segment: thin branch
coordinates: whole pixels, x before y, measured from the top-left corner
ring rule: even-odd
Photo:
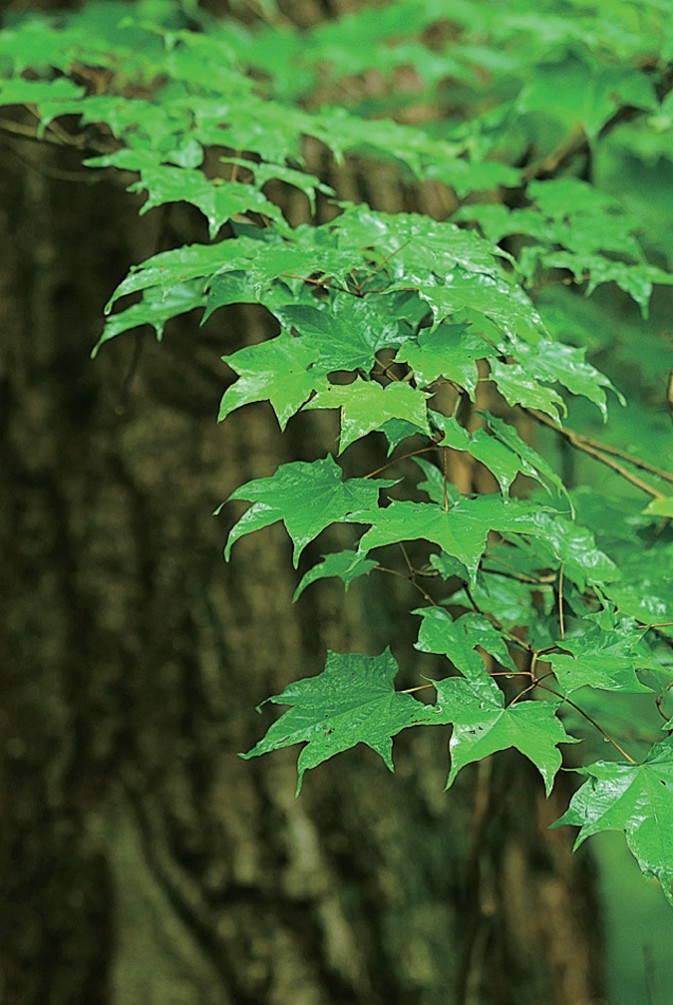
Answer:
[[[539,686],[544,686],[542,683],[546,678],[554,675],[551,671],[542,677],[533,679],[532,683],[513,698],[506,707],[509,708],[530,692]]]
[[[561,641],[565,641],[565,627],[563,607],[563,573],[564,567],[562,562],[559,569],[558,588],[558,603],[559,621]]]
[[[409,239],[387,255],[370,273],[360,284],[355,284],[355,287],[361,295],[364,287],[389,261],[405,247],[409,244],[411,239]]]
[[[576,434],[580,439],[595,447],[605,453],[628,461],[641,470],[647,471],[666,481],[673,483],[673,474],[655,466],[641,458],[634,456],[627,452],[612,446],[592,439],[581,434]]]
[[[279,278],[288,278],[300,280],[308,284],[314,285],[326,289],[332,289],[353,295],[356,295],[346,288],[339,285],[333,285],[331,282],[323,280],[318,280],[299,275],[287,273],[281,273]]]
[[[572,707],[586,719],[590,724],[594,726],[609,743],[631,764],[636,765],[638,762],[627,753],[610,735],[598,722],[573,701],[566,696],[561,694],[547,684],[540,682],[540,687],[548,691],[561,699]]]
[[[535,577],[514,571],[509,571],[510,567],[505,564],[505,569],[494,569],[483,566],[481,568],[482,573],[486,574],[499,576],[532,585],[547,586],[553,583],[556,578],[555,575],[549,575],[542,577]],[[494,556],[490,556],[490,561],[500,561]]]
[[[435,607],[440,606],[423,588],[420,584],[418,584],[413,576],[385,566],[377,565],[376,570],[401,578],[410,583],[423,597],[428,603]]]
[[[441,461],[443,480],[443,507],[445,512],[449,512],[448,480],[448,457],[446,447],[441,452]]]
[[[435,450],[435,444],[431,446],[422,448],[394,458],[385,464],[363,476],[365,478],[370,478],[384,471],[395,464],[404,460],[415,457],[417,455]]]
[[[107,172],[95,171],[88,169],[77,171],[68,171],[54,167],[34,164],[29,158],[23,156],[11,143],[7,143],[5,148],[9,151],[11,155],[23,165],[34,171],[41,176],[50,179],[62,181],[75,182],[79,184],[93,184],[101,182],[107,176]]]
[[[52,145],[63,146],[61,142],[55,140],[51,140],[46,137],[38,137],[33,128],[11,120],[0,120],[0,131],[6,132],[37,143],[49,143]]]
[[[661,694],[656,697],[655,702],[658,711],[665,721],[669,722],[671,717],[664,711],[663,706],[664,695]]]
[[[399,547],[401,551],[406,565],[408,570],[409,576],[412,577],[415,575],[415,571],[410,559],[407,551],[403,543],[399,542]]]
[[[597,445],[587,437],[572,430],[565,428],[541,413],[528,409],[523,409],[537,421],[553,429],[567,440],[571,445],[593,457],[639,489],[655,498],[665,498],[665,494],[651,485],[645,482],[628,470],[621,464],[602,453],[602,446]],[[629,456],[635,466],[642,466],[642,461],[639,465]]]

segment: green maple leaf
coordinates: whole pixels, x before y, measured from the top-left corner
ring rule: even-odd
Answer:
[[[384,434],[388,442],[387,456],[390,456],[395,448],[405,439],[419,434],[419,430],[416,424],[410,423],[404,420],[396,419],[390,419],[381,425],[378,431]]]
[[[323,183],[316,177],[307,172],[291,168],[281,164],[258,163],[248,160],[232,156],[224,156],[220,158],[222,162],[242,166],[254,174],[256,187],[261,188],[269,181],[273,179],[282,181],[302,191],[307,197],[311,213],[315,213],[316,194],[319,192],[328,196],[335,196],[334,189]]]
[[[526,466],[518,455],[499,439],[490,435],[484,430],[477,430],[473,433],[469,449],[470,454],[492,472],[498,484],[503,495],[507,495],[511,485],[519,473],[527,474]]]
[[[374,364],[376,352],[381,348],[399,346],[408,336],[402,324],[397,317],[397,307],[402,299],[397,292],[390,295],[359,297],[343,294],[336,296],[333,303],[325,305],[322,309],[301,305],[290,305],[275,313],[284,323],[293,325],[299,333],[318,353],[324,374],[339,370],[370,372]]]
[[[458,266],[467,273],[500,276],[501,270],[496,257],[509,258],[496,244],[486,241],[473,232],[459,228],[453,223],[435,221],[419,214],[388,214],[377,212],[364,205],[350,205],[332,225],[341,247],[372,248],[381,265],[385,262],[385,273],[397,279],[403,279],[406,285],[412,284],[423,285],[431,272],[442,281]],[[464,162],[463,167],[469,170],[470,166]]]
[[[384,509],[374,512],[359,514],[364,522],[371,522],[374,526],[361,538],[360,547],[363,554],[373,548],[403,541],[422,539],[438,544],[447,554],[460,559],[473,577],[485,547],[489,527],[468,513],[447,512],[437,503],[419,503],[407,501],[393,501]]]
[[[359,547],[362,552],[381,546],[402,541],[423,539],[439,545],[447,554],[456,558],[464,564],[473,581],[490,530],[495,530],[531,534],[540,533],[533,519],[540,509],[518,501],[503,501],[500,496],[483,495],[475,499],[462,498],[447,510],[439,502],[422,503],[407,501],[393,501],[387,507],[372,511],[352,514],[353,521],[373,523],[372,528],[362,537]]]
[[[390,419],[404,420],[416,427],[415,432],[430,433],[427,418],[427,396],[419,390],[412,387],[407,382],[393,382],[385,388],[373,381],[366,381],[359,378],[349,385],[331,385],[321,391],[306,405],[304,409],[329,408],[341,408],[341,434],[339,444],[339,453],[356,440],[375,430],[379,429]]]
[[[583,591],[588,583],[605,583],[621,578],[620,572],[609,557],[597,549],[593,534],[586,528],[575,523],[556,511],[537,509],[537,513],[531,514],[531,521],[537,525],[537,532],[532,534],[528,547],[537,562],[546,565],[563,564],[564,576],[570,579]],[[517,540],[518,547],[527,547]]]
[[[496,360],[491,363],[491,378],[507,402],[513,406],[518,404],[525,408],[532,408],[549,415],[555,420],[559,420],[561,413],[565,415],[566,411],[566,406],[559,394],[551,388],[541,384],[531,375],[530,371],[517,364],[507,364]]]
[[[483,340],[469,333],[466,325],[441,324],[435,330],[423,330],[414,341],[408,341],[396,356],[398,361],[405,362],[413,369],[416,382],[422,386],[428,386],[442,376],[466,389],[472,399],[477,385],[476,361],[493,354],[495,350]]]
[[[556,489],[558,493],[567,495],[567,491],[561,480],[552,467],[538,452],[520,437],[514,426],[486,412],[478,412],[486,420],[493,435],[517,455],[520,462],[520,471],[529,477],[534,478],[548,490],[548,484]]]
[[[455,620],[443,607],[418,608],[410,613],[421,615],[422,621],[416,646],[420,651],[445,655],[466,677],[473,679],[486,676],[486,672],[483,660],[476,650],[478,646],[493,657],[501,665],[515,673],[519,671],[511,658],[502,636],[492,624],[484,616],[471,612]]]
[[[530,300],[521,288],[501,278],[482,274],[461,274],[457,268],[454,273],[450,274],[443,285],[423,285],[419,290],[419,294],[429,305],[437,321],[441,321],[457,312],[466,310],[478,316],[484,316],[509,336],[516,336],[535,345],[545,332],[541,319]]]
[[[522,701],[505,707],[503,693],[492,679],[482,674],[469,680],[453,678],[433,682],[437,690],[437,703],[433,710],[435,714],[434,722],[453,723],[453,730],[450,742],[451,767],[446,786],[450,787],[461,768],[500,750],[515,747],[535,764],[542,776],[547,794],[551,791],[555,775],[563,761],[557,747],[559,743],[572,742],[556,715],[557,703],[549,701]]]
[[[247,759],[302,742],[308,743],[299,754],[297,796],[301,790],[304,772],[359,743],[364,743],[380,755],[389,769],[394,770],[392,758],[392,737],[405,728],[428,723],[431,719],[424,704],[408,695],[394,690],[393,681],[399,667],[388,649],[375,657],[329,652],[324,670],[319,675],[291,683],[280,695],[271,697],[268,702],[293,706],[275,722],[253,749],[241,756]]]
[[[26,80],[22,78],[0,81],[0,100],[3,105],[24,104],[40,104],[44,101],[69,101],[83,97],[85,93],[85,89],[76,85],[65,77],[59,77],[50,81]]]
[[[259,252],[260,242],[245,238],[239,238],[234,242],[227,241],[209,245],[186,245],[169,251],[161,252],[137,266],[132,266],[130,272],[114,292],[105,307],[105,312],[109,313],[114,303],[123,296],[156,287],[163,289],[182,282],[211,276],[229,262],[233,268],[245,269],[256,251]]]
[[[557,642],[558,647],[568,651],[571,655],[551,653],[548,657],[558,681],[568,694],[585,686],[612,691],[635,693],[652,691],[640,682],[635,673],[636,668],[644,669],[653,666],[652,658],[638,650],[638,643],[642,637],[642,632],[607,630],[605,626],[594,624],[582,636]]]
[[[366,558],[357,552],[350,550],[345,550],[341,552],[329,554],[323,557],[322,561],[314,566],[305,573],[297,587],[293,596],[293,601],[296,601],[308,585],[320,579],[330,577],[337,577],[341,579],[347,592],[353,580],[367,574],[377,567],[377,562]]]
[[[600,68],[569,50],[562,49],[563,58],[538,65],[533,79],[528,82],[518,97],[517,108],[521,113],[538,112],[551,119],[557,119],[569,127],[581,123],[590,139],[595,138],[621,98],[624,103],[646,108],[652,107],[653,96],[651,83],[639,75],[625,74],[620,67]]]
[[[103,344],[121,333],[145,325],[153,326],[157,340],[161,341],[166,323],[178,314],[185,313],[197,308],[203,307],[205,301],[204,280],[193,280],[167,286],[163,288],[155,287],[145,290],[141,301],[122,311],[110,315],[106,320],[105,327],[93,351],[94,356]]]
[[[432,410],[431,415],[433,423],[443,431],[443,438],[438,442],[438,446],[447,446],[453,449],[467,452],[492,472],[498,483],[502,493],[506,495],[510,486],[519,473],[525,474],[531,477],[538,477],[538,472],[527,461],[523,459],[518,451],[498,437],[489,435],[485,430],[476,430],[471,437],[467,430],[454,418],[444,416]]]
[[[661,516],[667,518],[673,518],[673,497],[668,496],[666,497],[654,498],[642,512],[647,515]]]
[[[673,737],[669,736],[653,746],[643,764],[601,761],[577,770],[589,778],[573,797],[565,814],[551,826],[556,827],[566,824],[581,827],[575,844],[576,848],[589,836],[607,830],[620,830],[625,832],[627,844],[644,874],[657,877],[668,900],[673,906],[673,840]]]
[[[155,207],[168,203],[186,201],[198,207],[208,221],[210,238],[214,239],[222,225],[233,216],[251,211],[261,213],[271,218],[283,230],[288,226],[279,208],[268,200],[259,189],[251,185],[208,179],[201,171],[163,165],[141,170],[141,179],[129,187],[132,192],[146,190],[149,196],[140,211],[141,215]]]
[[[556,382],[568,389],[572,394],[584,396],[596,404],[605,419],[607,414],[605,388],[615,390],[610,380],[584,360],[586,350],[543,339],[533,347],[520,341],[514,351],[518,362],[530,380],[540,379],[551,383]],[[625,399],[615,391],[623,405]]]
[[[306,401],[321,379],[315,372],[310,370],[316,359],[316,352],[302,340],[291,336],[285,331],[278,336],[256,345],[246,347],[222,358],[240,377],[223,395],[217,420],[222,421],[230,412],[248,403],[268,399],[276,412],[280,427],[284,429],[290,417],[296,413]]]
[[[280,466],[273,476],[254,480],[242,485],[229,496],[226,502],[241,498],[254,503],[231,529],[225,547],[225,559],[229,558],[233,544],[243,536],[282,520],[294,544],[293,563],[296,568],[303,548],[329,525],[336,522],[358,522],[353,513],[376,504],[379,489],[396,483],[390,480],[355,478],[342,481],[343,473],[330,454],[325,458],[312,462],[293,462]]]

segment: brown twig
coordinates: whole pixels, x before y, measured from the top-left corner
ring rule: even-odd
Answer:
[[[559,569],[558,586],[558,607],[559,615],[560,637],[563,642],[565,639],[565,627],[563,607],[563,571],[564,567],[562,562]]]
[[[541,413],[528,409],[523,409],[537,421],[553,429],[567,440],[574,447],[593,457],[639,489],[655,498],[665,498],[665,494],[651,485],[645,482],[609,456],[602,452],[602,446],[579,433],[560,425]],[[633,462],[635,466],[642,466],[642,462],[638,464],[627,455]]]
[[[381,565],[376,565],[376,571],[383,572],[401,578],[410,583],[423,597],[428,603],[435,607],[440,606],[424,589],[416,580],[413,574],[404,573]]]
[[[560,698],[572,707],[586,719],[590,724],[594,726],[609,743],[631,764],[636,765],[637,761],[626,752],[595,719],[569,698],[561,694],[543,682],[538,682],[542,688]]]
[[[539,686],[544,686],[542,683],[546,678],[554,674],[550,671],[541,678],[534,678],[531,684],[514,697],[509,703],[508,708],[509,708],[516,703],[527,694]]]
[[[405,247],[409,244],[411,239],[407,239],[402,245],[391,252],[377,265],[361,283],[355,285],[356,290],[361,294],[365,285],[397,254]]]
[[[435,445],[427,447],[419,448],[419,449],[400,456],[401,457],[394,458],[385,464],[363,476],[365,478],[371,478],[397,463],[407,459],[412,458],[420,454],[435,450]]]

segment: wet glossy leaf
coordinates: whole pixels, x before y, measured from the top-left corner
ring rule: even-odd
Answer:
[[[209,181],[201,172],[165,165],[159,165],[153,168],[142,169],[140,180],[131,186],[131,191],[146,191],[148,197],[140,212],[144,213],[155,207],[170,203],[183,201],[194,204],[207,219],[211,240],[216,237],[221,227],[233,216],[250,212],[260,213],[271,218],[280,226],[281,230],[285,228],[285,220],[279,208],[268,200],[257,187],[247,184],[226,182],[218,179]]]
[[[536,514],[527,504],[513,501],[505,502],[498,496],[481,496],[475,499],[462,499],[447,509],[437,502],[426,503],[392,501],[387,507],[372,511],[362,511],[353,515],[354,520],[373,524],[360,541],[359,550],[366,553],[373,548],[397,542],[422,539],[438,545],[448,554],[463,563],[473,580],[490,530],[513,531],[524,534],[540,533],[535,520]]]
[[[466,325],[442,324],[432,330],[422,330],[416,339],[407,341],[396,357],[401,362],[405,362],[412,368],[415,381],[421,386],[428,386],[441,377],[451,381],[468,391],[472,399],[477,385],[477,374],[476,361],[492,355],[494,351],[484,340],[470,334]]]
[[[455,619],[442,607],[435,606],[415,610],[411,612],[421,616],[422,622],[416,646],[420,651],[446,655],[463,675],[472,680],[487,676],[484,662],[476,648],[482,649],[496,660],[498,664],[514,673],[518,673],[518,668],[511,658],[503,637],[489,620],[482,615],[471,613]]]
[[[231,530],[225,548],[225,558],[229,558],[233,544],[245,535],[282,520],[294,544],[293,557],[295,568],[305,546],[330,524],[337,522],[359,522],[354,514],[376,504],[380,488],[394,484],[391,480],[352,478],[344,481],[342,471],[329,454],[324,459],[311,462],[293,462],[281,465],[272,477],[253,480],[239,487],[228,498],[227,502],[239,499],[250,501],[252,505]]]
[[[581,828],[576,841],[576,847],[588,837],[606,830],[624,831],[628,846],[645,875],[657,877],[668,900],[673,905],[673,843],[670,838],[673,828],[673,738],[668,737],[653,746],[643,764],[601,761],[577,770],[589,778],[573,797],[567,811],[553,826],[568,824]]]
[[[375,561],[367,558],[355,551],[346,550],[324,556],[322,560],[305,574],[298,585],[293,596],[293,601],[297,600],[307,586],[320,579],[331,577],[336,577],[342,580],[346,592],[354,580],[370,573],[378,565]]]
[[[326,373],[339,370],[362,370],[368,373],[374,366],[376,352],[381,348],[399,346],[407,335],[396,316],[397,294],[393,295],[362,299],[347,295],[338,296],[333,303],[321,309],[308,306],[289,306],[281,312],[283,320],[293,326],[301,336],[307,340],[319,355],[321,368]]]
[[[277,337],[253,346],[248,346],[223,359],[240,377],[225,393],[220,404],[218,420],[222,420],[235,409],[254,401],[269,400],[277,416],[281,429],[285,429],[288,419],[299,410],[320,381],[320,376],[310,369],[316,361],[316,352],[301,340],[283,332]]]
[[[393,772],[392,737],[405,728],[428,723],[429,716],[424,705],[409,695],[394,691],[393,682],[398,670],[397,663],[388,649],[379,656],[371,657],[355,654],[329,653],[324,669],[319,675],[291,683],[281,694],[268,699],[273,703],[293,706],[269,727],[265,737],[250,751],[241,757],[249,758],[302,742],[307,744],[299,754],[297,795],[301,790],[304,773],[339,753],[363,742],[381,756],[388,768]]]
[[[638,693],[652,690],[640,682],[634,671],[651,666],[652,660],[648,652],[638,649],[642,635],[633,622],[629,630],[609,630],[597,624],[591,624],[583,635],[564,639],[556,644],[565,652],[550,654],[549,659],[555,674],[565,693],[569,694],[585,686],[611,691]]]
[[[437,691],[436,720],[454,724],[449,746],[451,765],[446,788],[450,787],[461,769],[498,751],[514,747],[531,760],[542,776],[547,794],[551,791],[555,775],[563,761],[557,744],[571,742],[556,714],[557,704],[546,701],[523,701],[505,706],[504,694],[491,678],[480,676],[468,680],[452,678],[434,682]]]
[[[491,365],[491,378],[497,386],[499,391],[510,405],[520,405],[525,408],[532,408],[549,415],[557,421],[560,417],[560,413],[565,414],[566,408],[563,400],[555,390],[542,384],[524,368],[516,364],[505,364],[496,360]]]
[[[391,419],[404,420],[418,432],[430,434],[427,417],[427,397],[420,391],[403,382],[393,383],[384,388],[374,381],[365,381],[360,378],[348,385],[331,385],[317,392],[304,409],[341,408],[341,433],[339,441],[339,453],[356,440],[375,430],[379,430]]]

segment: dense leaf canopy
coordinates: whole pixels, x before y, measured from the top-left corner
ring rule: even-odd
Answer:
[[[362,10],[310,30],[298,30],[269,2],[249,24],[211,18],[191,3],[160,2],[98,2],[55,18],[14,13],[0,39],[0,97],[7,131],[81,151],[90,170],[112,173],[144,198],[141,214],[174,203],[190,203],[204,218],[203,243],[171,248],[135,265],[111,296],[98,346],[127,331],[149,326],[160,340],[173,317],[198,309],[202,324],[230,304],[260,304],[269,319],[269,338],[255,345],[227,344],[220,419],[253,403],[268,402],[283,430],[298,412],[334,409],[341,432],[318,461],[296,460],[234,490],[229,498],[251,504],[230,530],[225,555],[241,537],[281,520],[292,540],[295,567],[306,545],[338,522],[351,544],[302,572],[295,597],[319,579],[406,575],[411,607],[424,597],[417,649],[446,659],[445,677],[433,681],[435,701],[394,690],[394,656],[330,653],[323,672],[292,684],[271,701],[290,706],[247,757],[302,742],[298,775],[362,741],[392,768],[392,736],[412,725],[451,725],[449,786],[463,766],[512,746],[536,764],[549,792],[566,744],[588,723],[609,740],[614,759],[584,764],[586,780],[560,822],[581,827],[579,840],[606,828],[622,830],[643,871],[657,876],[672,903],[671,743],[658,732],[671,729],[673,574],[671,435],[665,387],[672,345],[659,320],[672,283],[669,218],[673,115],[673,27],[668,0],[518,0],[502,5],[461,0],[445,5],[419,0]],[[344,162],[363,174],[393,176],[417,212],[392,213],[349,200],[339,181]],[[634,692],[651,697],[650,712],[628,737],[617,735],[600,701],[607,691],[626,703]],[[340,456],[365,437],[382,458],[372,471]],[[457,457],[482,476],[461,493],[449,475]],[[611,406],[605,441],[588,434]],[[646,324],[655,287],[655,319]]]

